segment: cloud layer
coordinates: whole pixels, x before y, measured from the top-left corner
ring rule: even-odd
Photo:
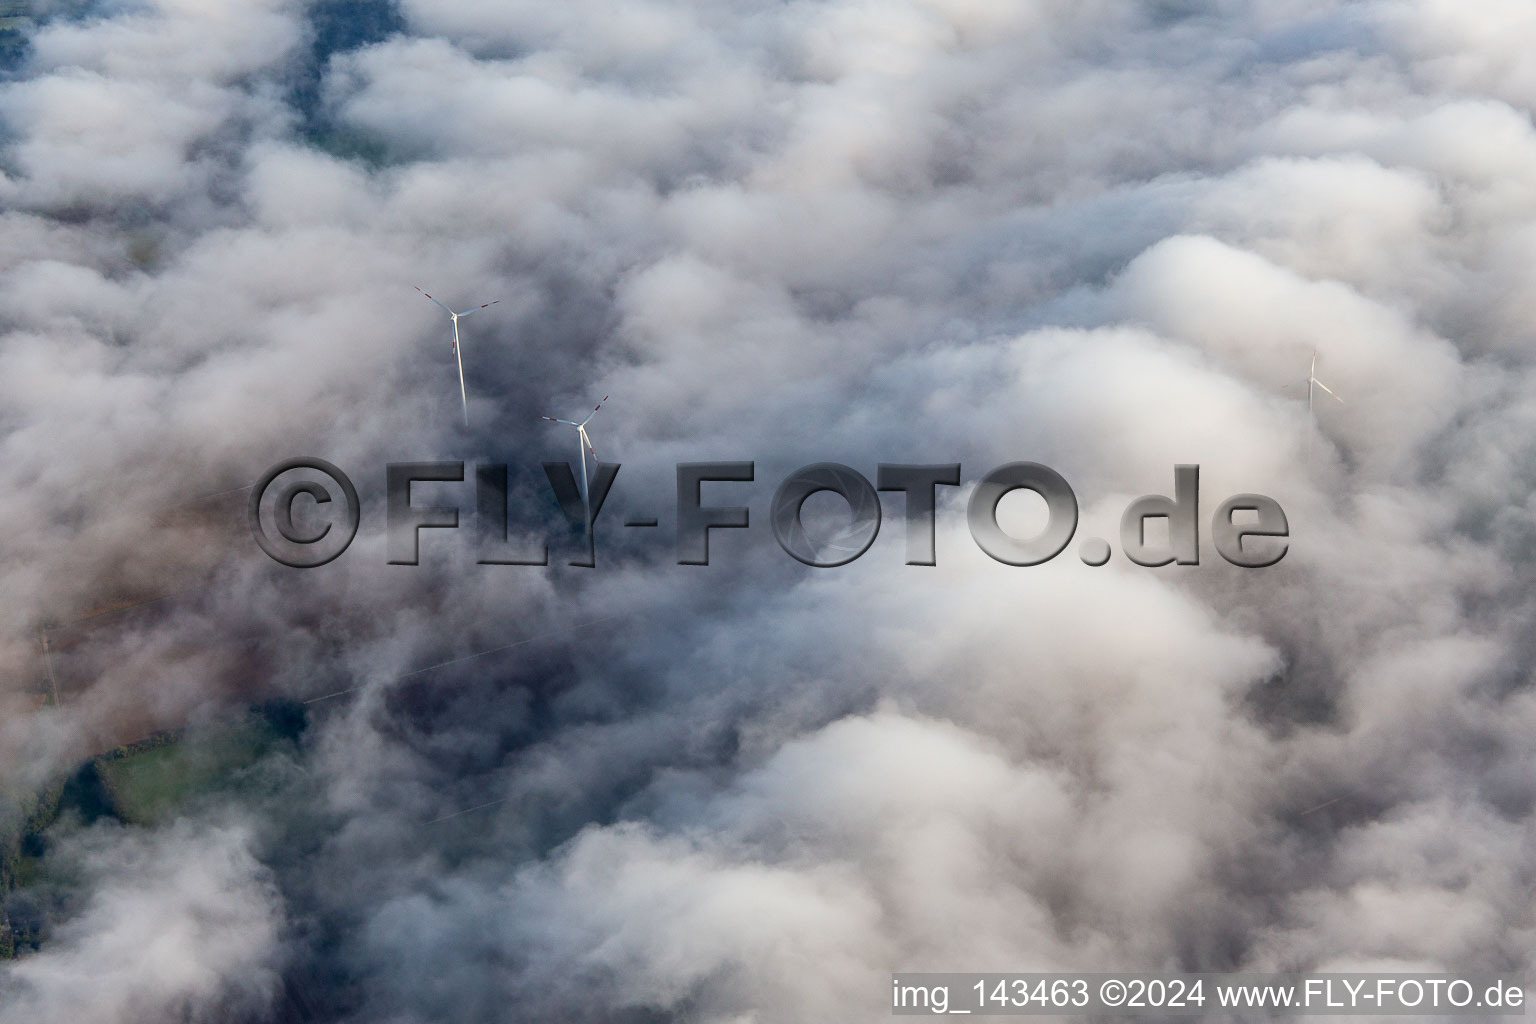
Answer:
[[[1531,682],[1536,460],[1530,257],[1536,250],[1536,24],[1525,4],[1425,0],[991,4],[976,0],[386,4],[369,0],[170,1],[38,6],[25,55],[0,86],[0,563],[0,776],[19,793],[105,747],[273,697],[316,698],[297,764],[263,795],[204,802],[163,827],[85,827],[49,856],[84,858],[82,902],[39,953],[4,969],[5,1020],[281,1019],[296,999],[322,1020],[788,1021],[882,1019],[891,970],[1529,969],[1536,711]],[[968,487],[995,465],[1024,458],[1064,473],[1083,506],[1078,537],[1118,537],[1119,512],[1138,494],[1171,492],[1175,463],[1200,463],[1203,522],[1225,495],[1258,490],[1287,509],[1292,550],[1275,568],[1243,572],[1204,548],[1200,567],[1084,566],[1075,551],[1028,570],[990,562],[965,532]],[[384,564],[383,464],[427,457],[512,462],[517,523],[554,516],[536,462],[575,454],[537,415],[569,416],[610,393],[593,440],[622,470],[600,525],[598,570],[475,565],[470,485],[418,489],[464,509],[461,535],[425,535],[420,567]],[[877,462],[963,462],[965,487],[941,490],[936,569],[904,566],[899,497],[871,553],[841,570],[806,570],[771,543],[767,501],[789,469],[833,459],[873,476]],[[311,573],[277,567],[243,535],[241,488],[278,460],[303,453],[346,467],[364,493],[363,531],[346,557]],[[756,459],[754,484],[712,484],[709,501],[752,505],[753,529],[715,535],[709,569],[678,566],[668,538],[675,461]],[[461,430],[447,320],[412,285],[459,306],[501,300],[462,326],[472,431]],[[1345,399],[1307,414],[1304,382],[1315,349],[1319,376]],[[661,515],[660,541],[635,542],[616,524],[629,512]],[[33,711],[50,686],[64,706]]]

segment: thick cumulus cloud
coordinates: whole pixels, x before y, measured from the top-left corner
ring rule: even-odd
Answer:
[[[102,748],[272,697],[320,700],[280,794],[201,803],[175,826],[85,829],[50,856],[83,861],[81,900],[39,952],[5,969],[3,1019],[667,1020],[770,1021],[883,1018],[890,970],[1531,968],[1533,843],[1536,406],[1530,270],[1536,247],[1536,27],[1526,4],[1422,0],[1109,3],[831,0],[789,3],[165,0],[35,7],[27,49],[0,86],[0,560],[0,774],[22,792]],[[1226,495],[1257,490],[1281,501],[1293,530],[1286,560],[1260,572],[1228,567],[1204,536],[1199,567],[1084,566],[1074,545],[1049,566],[1011,569],[978,551],[963,523],[969,488],[990,467],[1023,458],[1056,467],[1077,489],[1083,537],[1119,538],[1119,513],[1137,494],[1171,492],[1175,463],[1200,463],[1202,523]],[[514,462],[514,539],[533,545],[552,509],[536,461],[573,456],[574,439],[535,417],[568,416],[612,393],[593,430],[602,459],[625,464],[600,521],[597,570],[475,565],[471,485],[418,486],[419,501],[458,501],[464,530],[423,534],[421,566],[385,564],[383,464],[425,457]],[[768,537],[767,498],[787,470],[817,462],[963,462],[965,486],[940,489],[937,568],[904,566],[900,498],[889,494],[882,537],[858,563],[819,572],[790,561]],[[280,458],[317,453],[352,472],[366,503],[357,544],[323,570],[283,570],[243,535],[244,487]],[[707,501],[752,504],[753,529],[715,534],[710,568],[678,566],[669,540],[637,542],[616,525],[626,513],[670,515],[675,461],[756,459],[753,484],[708,484]],[[471,429],[461,429],[448,321],[412,285],[460,306],[500,300],[462,325]],[[1309,416],[1305,383],[1313,354],[1329,388]],[[1020,533],[1040,518],[1019,496],[1001,514]]]
[[[234,824],[196,828],[183,822],[156,835],[120,834],[105,830],[80,836],[60,853],[95,886],[87,905],[67,924],[47,950],[15,964],[4,979],[2,1018],[7,1021],[139,1021],[165,1018],[206,1021],[264,1015],[275,1004],[278,990],[280,900],[264,867],[251,855],[251,830]]]

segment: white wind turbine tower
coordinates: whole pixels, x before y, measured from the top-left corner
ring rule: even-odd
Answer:
[[[543,420],[572,426],[577,429],[579,438],[582,474],[582,494],[585,512],[587,533],[590,538],[592,527],[592,517],[589,496],[589,484],[586,457],[589,451],[595,460],[596,454],[585,428],[586,424],[593,418],[610,396],[606,395],[581,422],[545,416],[540,416]]]
[[[454,332],[453,351],[456,356],[461,387],[461,397],[465,426],[469,427],[469,420],[467,410],[467,398],[460,346],[458,322],[461,317],[467,316],[477,311],[498,303],[500,300],[494,300],[490,303],[482,304],[464,311],[456,312],[446,305],[433,297],[418,286],[413,286],[426,297],[447,312],[452,319]]]

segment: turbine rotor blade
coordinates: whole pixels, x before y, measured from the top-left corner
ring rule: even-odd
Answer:
[[[1320,388],[1340,402],[1343,403],[1343,399],[1321,382],[1314,379],[1313,382]]]
[[[454,316],[453,311],[443,303],[433,297],[418,286],[413,286],[415,289],[437,305]]]
[[[603,399],[595,406],[593,410],[582,422],[583,425],[592,419],[606,402],[610,396],[605,395]]]
[[[457,316],[463,317],[468,315],[481,309],[489,308],[489,306],[497,304],[500,300],[495,300],[492,302],[483,304],[455,314]]]

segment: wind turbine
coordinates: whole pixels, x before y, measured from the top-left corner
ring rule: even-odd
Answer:
[[[1313,409],[1314,388],[1320,388],[1343,405],[1345,401],[1315,377],[1316,364],[1318,352],[1314,348],[1307,382],[1308,388],[1308,410],[1310,415]]]
[[[591,537],[592,525],[592,517],[589,496],[589,483],[587,469],[586,457],[589,451],[595,460],[596,456],[585,427],[609,398],[606,394],[589,415],[580,422],[544,416],[539,417],[547,421],[573,426],[577,429],[579,438],[582,474],[582,494],[585,512],[587,533]]]
[[[413,286],[426,297],[447,312],[452,319],[454,332],[453,351],[456,356],[461,387],[461,397],[465,426],[469,427],[469,420],[467,410],[467,399],[460,347],[458,322],[461,317],[467,316],[477,311],[498,303],[499,299],[461,312],[455,312],[449,307],[426,292],[418,286]]]

